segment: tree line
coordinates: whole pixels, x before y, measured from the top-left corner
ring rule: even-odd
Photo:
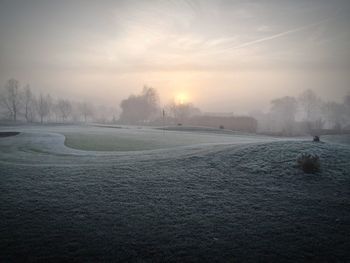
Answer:
[[[323,100],[311,89],[307,89],[296,97],[288,96],[277,98],[272,100],[271,103],[270,111],[266,113],[258,111],[252,112],[251,115],[258,120],[258,131],[270,133],[278,133],[286,135],[308,134],[323,131],[327,131],[340,132],[345,130],[350,131],[350,92],[343,98],[342,102],[328,101]]]
[[[160,108],[158,92],[153,88],[145,86],[140,94],[136,95],[132,95],[128,98],[122,101],[120,105],[122,111],[119,122],[123,124],[133,124],[160,125],[158,126],[171,125],[202,126],[220,129],[227,129],[250,132],[255,132],[257,127],[257,122],[254,118],[247,116],[212,116],[202,113],[200,109],[196,107],[191,103],[177,103],[173,101]]]
[[[39,122],[42,124],[45,122],[86,122],[90,121],[105,122],[116,120],[116,111],[115,109],[102,106],[98,106],[86,101],[78,102],[63,98],[55,99],[49,94],[35,94],[29,85],[21,86],[18,80],[14,79],[10,79],[0,91],[0,109],[1,119],[6,120],[11,120],[15,122],[19,120],[29,122],[27,123]]]
[[[119,122],[125,124],[157,124],[166,123],[166,124],[183,123],[184,122],[193,116],[201,114],[201,110],[193,105],[192,103],[177,103],[174,101],[167,104],[161,108],[159,96],[157,90],[151,87],[144,86],[142,92],[137,95],[131,95],[126,99],[122,100],[120,104],[121,112]]]
[[[317,131],[330,130],[338,132],[344,130],[350,130],[350,93],[344,97],[342,102],[324,101],[312,89],[307,89],[296,97],[288,96],[278,98],[271,100],[270,110],[265,113],[261,111],[251,112],[250,116],[232,116],[228,119],[211,116],[204,116],[199,108],[195,107],[192,103],[177,103],[173,101],[161,107],[160,100],[157,90],[151,87],[144,86],[140,94],[133,94],[120,102],[120,116],[115,108],[103,106],[98,106],[86,101],[78,102],[65,99],[55,99],[49,94],[35,94],[28,84],[22,87],[17,79],[10,79],[0,91],[0,112],[2,119],[15,121],[19,119],[29,122],[86,122],[113,123],[136,125],[193,125],[237,127],[243,130],[250,131],[257,130],[258,132],[288,135],[307,134]]]
[[[48,122],[85,122],[114,123],[138,125],[151,125],[166,121],[168,123],[183,122],[190,117],[200,113],[199,109],[195,107],[191,103],[179,104],[172,102],[162,108],[157,90],[151,87],[144,86],[140,94],[132,95],[121,101],[120,106],[121,111],[119,116],[117,116],[117,109],[110,107],[103,106],[98,106],[88,101],[78,102],[63,98],[55,99],[49,94],[40,93],[36,94],[29,85],[21,86],[19,81],[15,79],[9,79],[0,91],[0,119],[16,122],[18,120],[30,123],[37,122],[43,123]]]
[[[348,130],[350,131],[350,93],[343,97],[342,102],[328,101],[323,100],[311,89],[305,90],[296,97],[286,96],[271,100],[270,105],[270,110],[266,113],[259,111],[252,112],[249,116],[230,116],[230,118],[221,116],[204,116],[200,109],[189,103],[180,103],[172,102],[164,106],[161,111],[159,101],[159,97],[155,89],[145,86],[140,95],[132,95],[128,98],[122,101],[120,106],[122,111],[120,118],[120,122],[130,124],[175,124],[198,125],[216,127],[223,126],[227,128],[233,128],[246,131],[256,131],[265,133],[285,135],[295,135],[325,132],[338,132]]]

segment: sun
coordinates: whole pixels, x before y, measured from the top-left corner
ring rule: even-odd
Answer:
[[[188,94],[187,94],[183,92],[179,93],[175,96],[175,102],[178,104],[185,104],[189,102],[189,98]]]

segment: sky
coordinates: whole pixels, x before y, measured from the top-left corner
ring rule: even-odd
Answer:
[[[205,111],[244,113],[254,110],[266,110],[272,98],[287,95],[296,96],[305,89],[311,88],[325,100],[340,100],[350,89],[350,1],[342,0],[296,0],[292,1],[276,0],[245,1],[231,0],[144,0],[140,1],[126,0],[122,1],[62,0],[0,0],[0,85],[4,85],[9,78],[16,78],[23,84],[29,83],[34,90],[58,97],[66,97],[75,100],[88,100],[117,107],[121,100],[133,93],[139,93],[144,85],[152,86],[158,90],[163,105],[178,97],[184,98]]]

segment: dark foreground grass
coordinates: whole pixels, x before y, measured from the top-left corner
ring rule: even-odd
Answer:
[[[0,184],[0,262],[68,261],[93,262],[119,261],[128,262],[334,262],[349,262],[350,258],[350,211],[349,207],[350,193],[349,162],[340,161],[350,156],[350,149],[340,146],[329,147],[325,144],[289,143],[284,142],[251,146],[238,150],[228,150],[218,153],[173,160],[148,162],[135,162],[132,167],[117,163],[102,167],[95,166],[75,167],[30,167],[0,164],[1,177]],[[323,159],[322,169],[318,175],[306,175],[294,165],[298,153],[311,150]]]

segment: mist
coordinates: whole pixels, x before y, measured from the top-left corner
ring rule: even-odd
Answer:
[[[0,11],[0,82],[3,86],[9,78],[19,79],[24,85],[28,83],[39,92],[80,100],[91,100],[114,108],[128,95],[137,93],[145,85],[157,88],[163,105],[171,101],[180,93],[186,93],[191,101],[205,111],[214,112],[232,112],[244,114],[257,109],[268,110],[270,99],[284,95],[294,96],[306,89],[312,88],[323,98],[340,102],[349,90],[350,74],[350,54],[347,44],[350,38],[347,28],[349,24],[349,3],[345,1],[297,1],[291,2],[267,1],[103,1],[98,3],[90,1],[2,1]]]
[[[350,0],[0,0],[0,262],[287,262],[350,262],[350,44]]]

